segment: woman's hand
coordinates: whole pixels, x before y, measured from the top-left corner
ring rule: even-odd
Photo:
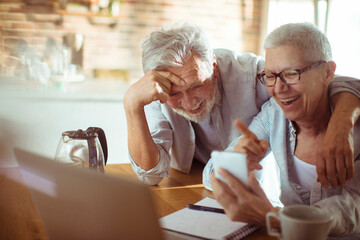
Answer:
[[[211,177],[213,192],[217,201],[223,206],[226,214],[233,221],[238,221],[257,224],[263,226],[266,224],[266,215],[270,210],[275,212],[278,210],[272,206],[259,184],[252,171],[249,175],[249,187],[245,186],[240,180],[224,169],[219,168],[219,174],[224,178],[226,182],[224,182],[216,178],[213,173]]]
[[[234,152],[238,152],[243,153],[247,155],[248,170],[249,172],[253,170],[258,170],[262,169],[262,167],[259,163],[264,157],[267,152],[268,148],[268,142],[264,140],[259,140],[255,134],[249,130],[245,124],[239,120],[237,119],[234,123],[238,130],[242,135],[242,136],[239,140],[234,149]]]

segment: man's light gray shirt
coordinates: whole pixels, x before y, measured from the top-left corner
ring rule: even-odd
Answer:
[[[260,82],[256,81],[256,74],[262,71],[264,67],[264,59],[253,54],[246,54],[238,55],[234,52],[223,49],[214,50],[220,75],[217,81],[216,103],[210,114],[211,120],[223,149],[225,149],[239,134],[232,122],[237,118],[242,119],[246,124],[250,124],[253,118],[259,111],[262,105],[270,96],[265,87]],[[191,122],[173,111],[171,107],[167,104],[161,104],[158,102],[153,102],[145,107],[145,113],[151,134],[160,152],[160,159],[158,165],[148,171],[142,169],[130,158],[134,170],[142,181],[151,184],[157,184],[164,177],[170,177],[169,171],[171,167],[186,173],[190,171],[195,152],[195,144],[196,138],[194,129]]]

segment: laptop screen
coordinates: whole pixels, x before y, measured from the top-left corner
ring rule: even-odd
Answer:
[[[14,153],[21,169],[24,180],[30,191],[34,203],[50,239],[163,239],[153,202],[151,190],[146,185],[124,177],[116,177],[103,174],[84,168],[71,166],[19,149],[15,149]]]

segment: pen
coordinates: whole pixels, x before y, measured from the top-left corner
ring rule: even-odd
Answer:
[[[198,205],[188,204],[187,207],[188,208],[193,210],[206,211],[212,212],[225,214],[224,210],[219,208],[210,207]]]

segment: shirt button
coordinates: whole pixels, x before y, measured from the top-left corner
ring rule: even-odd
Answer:
[[[189,144],[189,146],[194,146],[194,142],[190,141]]]
[[[301,185],[297,185],[295,186],[297,190],[301,190],[302,188],[302,186]]]

